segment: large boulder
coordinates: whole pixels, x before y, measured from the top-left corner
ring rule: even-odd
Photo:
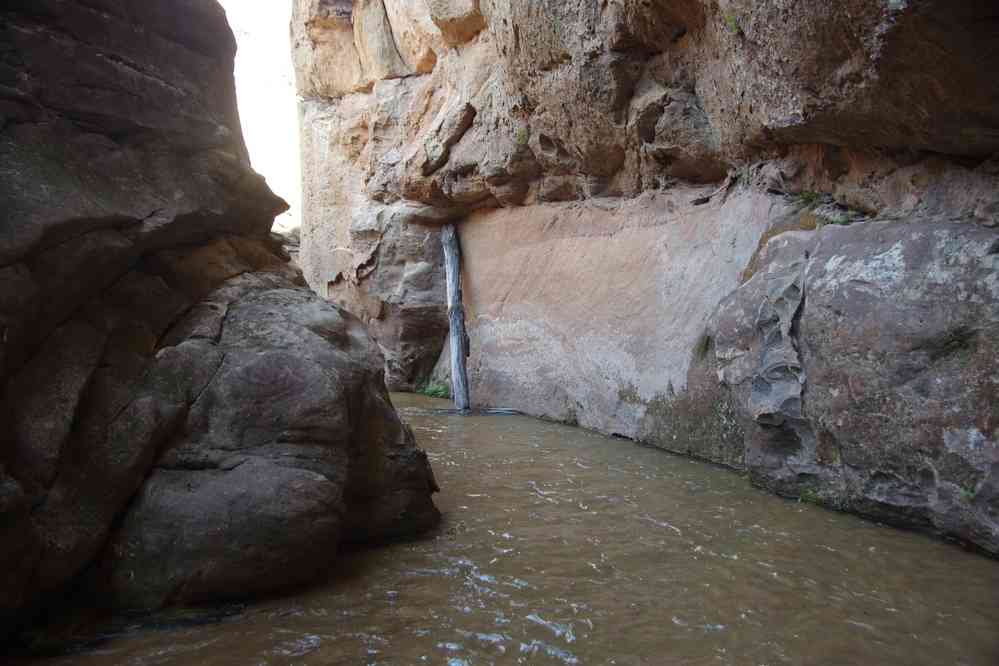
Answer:
[[[778,235],[769,243],[757,274],[721,303],[708,329],[721,383],[732,390],[746,426],[745,464],[756,483],[784,495],[800,497],[904,526],[932,529],[973,543],[999,554],[999,357],[996,353],[996,335],[999,330],[999,233],[968,224],[872,222]]]
[[[435,519],[432,472],[386,397],[381,356],[360,321],[312,294],[269,232],[274,216],[287,207],[250,167],[238,122],[232,73],[235,44],[220,6],[201,0],[137,2],[36,0],[7,2],[0,9],[0,252],[0,529],[0,626],[54,600],[88,568],[112,604],[149,608],[168,603],[246,596],[306,581],[330,565],[339,541],[390,537],[424,528]],[[255,580],[233,574],[244,567]]]
[[[301,277],[278,262],[262,270],[238,274],[207,295],[172,325],[139,392],[158,403],[179,405],[182,416],[105,551],[101,564],[110,572],[112,599],[117,606],[152,608],[168,603],[199,602],[274,591],[311,580],[330,568],[339,542],[400,536],[432,525],[437,516],[429,495],[436,489],[426,456],[415,447],[412,434],[399,420],[385,390],[381,353],[359,320],[302,288]],[[165,261],[169,283],[184,283],[190,274],[201,274],[201,266],[173,256]],[[229,255],[232,241],[221,240],[198,251]]]

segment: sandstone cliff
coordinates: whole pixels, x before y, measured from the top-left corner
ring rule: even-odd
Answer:
[[[232,72],[235,45],[222,10],[214,1],[6,1],[0,9],[0,512],[0,635],[13,628],[10,621],[58,596],[87,569],[97,598],[112,605],[145,608],[269,592],[312,579],[329,567],[339,541],[390,536],[427,526],[437,517],[429,496],[435,487],[429,465],[387,399],[381,355],[358,319],[312,295],[268,232],[275,215],[287,207],[249,167],[236,110]]]
[[[445,316],[435,224],[460,221],[471,344],[472,400],[567,421],[749,470],[755,482],[780,493],[958,537],[999,553],[999,404],[995,369],[999,306],[999,166],[992,157],[999,149],[999,26],[992,1],[610,0],[297,0],[292,34],[302,107],[305,204],[301,262],[312,287],[371,322],[398,387],[418,383],[441,347]]]

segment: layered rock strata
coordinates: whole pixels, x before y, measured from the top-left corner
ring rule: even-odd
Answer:
[[[444,340],[436,328],[403,338],[408,306],[444,320],[438,244],[405,254],[392,250],[402,237],[429,238],[441,222],[458,221],[464,254],[473,401],[581,424],[751,471],[754,482],[781,493],[952,535],[997,553],[999,445],[995,391],[994,266],[989,245],[999,237],[999,81],[998,27],[992,2],[817,1],[589,0],[434,0],[327,3],[299,0],[293,29],[303,121],[306,202],[301,261],[311,286],[381,327],[379,344],[388,351],[415,342],[403,385],[416,383]],[[772,249],[792,238],[805,250],[791,259]],[[832,276],[819,278],[818,251]],[[386,19],[369,33],[379,6]],[[835,280],[837,266],[858,278]],[[930,385],[954,390],[947,399]],[[448,373],[443,358],[434,375]]]
[[[215,2],[61,2],[6,2],[0,12],[0,419],[0,633],[6,633],[30,611],[55,599],[87,569],[96,596],[115,606],[151,608],[170,603],[210,601],[270,592],[313,579],[330,566],[339,541],[390,537],[425,527],[437,517],[429,496],[435,487],[429,465],[387,399],[381,355],[358,319],[313,295],[269,231],[275,215],[287,207],[250,168],[238,122],[232,73],[235,45],[221,8]]]

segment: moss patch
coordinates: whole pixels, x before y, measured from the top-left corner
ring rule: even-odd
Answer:
[[[730,13],[724,15],[724,23],[729,32],[735,35],[744,35],[738,17],[734,14]]]
[[[645,412],[638,430],[639,441],[667,450],[741,470],[745,468],[745,445],[744,418],[739,411],[729,389],[718,382],[714,342],[705,332],[692,350],[692,362],[688,372],[686,389],[678,394],[670,387],[650,400],[644,402]],[[625,390],[622,395],[631,397],[631,392]]]
[[[416,393],[430,397],[436,398],[449,399],[451,396],[449,387],[441,383],[429,381],[416,388]]]
[[[621,402],[632,405],[640,405],[644,403],[635,386],[630,383],[627,387],[623,387],[618,390],[618,398]]]
[[[721,386],[709,393],[701,391],[684,393],[671,397],[661,393],[645,404],[646,410],[640,428],[640,441],[667,450],[739,469],[744,468],[744,434],[740,418],[726,392]]]

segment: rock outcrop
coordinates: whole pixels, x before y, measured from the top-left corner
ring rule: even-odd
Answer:
[[[769,242],[757,274],[722,302],[707,329],[722,381],[735,395],[746,424],[745,464],[756,483],[785,495],[797,496],[895,523],[924,526],[974,542],[992,552],[999,552],[999,451],[996,446],[999,355],[995,343],[999,325],[999,239],[994,232],[969,224],[876,222],[779,235]]]
[[[232,73],[235,44],[221,8],[214,2],[29,1],[6,2],[0,10],[0,388],[0,633],[8,632],[19,617],[52,600],[88,569],[99,596],[116,605],[139,607],[247,596],[305,582],[329,566],[339,541],[393,536],[425,527],[438,515],[429,498],[435,487],[429,465],[387,399],[381,356],[359,320],[313,295],[269,231],[275,215],[287,207],[250,168],[238,122]]]
[[[994,363],[995,266],[986,250],[999,236],[999,89],[994,2],[815,1],[589,0],[416,0],[405,5],[385,0],[379,37],[368,33],[370,3],[338,1],[335,22],[329,4],[299,0],[294,31],[303,114],[306,204],[301,259],[310,285],[380,327],[379,344],[387,351],[401,347],[407,302],[444,321],[436,243],[406,255],[393,250],[396,237],[432,235],[442,222],[461,222],[473,401],[582,424],[743,469],[763,486],[885,520],[946,533],[999,553],[993,488],[999,445],[990,369]],[[841,257],[869,286],[818,277],[816,258],[771,251],[792,238],[799,248]],[[428,326],[411,343],[404,384],[419,382],[444,337]],[[905,254],[893,287],[882,268],[889,250]],[[418,267],[436,276],[409,297],[406,277]],[[352,76],[322,65],[338,57],[360,62]],[[918,392],[913,383],[953,388],[954,396]],[[822,308],[849,299],[841,322]],[[371,237],[390,241],[371,254]],[[448,373],[442,357],[434,376]],[[916,279],[935,270],[939,280]]]

